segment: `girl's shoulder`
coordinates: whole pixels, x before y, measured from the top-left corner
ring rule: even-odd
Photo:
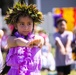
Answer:
[[[70,31],[65,31],[65,34],[74,34]]]
[[[56,36],[59,35],[59,32],[56,32],[52,35]]]
[[[16,45],[15,41],[16,37],[12,36],[10,36],[7,38],[7,42],[9,49],[11,46],[12,45]]]
[[[14,36],[8,36],[8,41],[11,40],[13,40],[17,38]]]
[[[54,39],[56,37],[59,37],[61,35],[57,32],[56,31],[53,35]]]

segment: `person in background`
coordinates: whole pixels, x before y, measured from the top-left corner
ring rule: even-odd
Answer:
[[[48,43],[49,45],[49,38],[45,31],[46,30],[41,29],[39,31],[38,29],[38,34],[44,38],[47,45]]]
[[[7,42],[8,36],[7,29],[6,28],[2,28],[2,29],[4,33],[3,38],[2,36],[1,47],[2,53],[4,57],[4,61],[5,61],[7,52],[8,50]]]
[[[51,52],[51,46],[49,42],[48,46],[45,39],[44,40],[44,45],[43,45],[41,50],[42,52],[42,71],[46,70],[51,71],[55,71],[55,60]]]
[[[54,71],[55,69],[55,61],[53,56],[51,52],[51,48],[52,50],[51,45],[49,41],[49,38],[45,31],[42,29],[41,28],[38,32],[38,33],[42,38],[43,36],[44,42],[44,43],[41,50],[42,54],[42,69],[40,70],[45,71],[43,70]]]
[[[56,58],[56,68],[58,75],[66,75],[70,74],[71,69],[71,65],[73,61],[72,58],[72,52],[71,43],[73,39],[73,33],[69,31],[65,30],[67,29],[67,21],[63,18],[59,18],[56,23],[57,25],[57,30],[58,30],[55,34],[54,32],[54,37],[56,49],[55,60]]]
[[[14,26],[14,28],[11,35],[8,39],[8,42],[7,43],[9,48],[9,52],[7,56],[6,61],[7,66],[10,66],[11,67],[7,75],[40,75],[41,63],[41,47],[43,44],[43,38],[39,36],[34,34],[33,31],[34,33],[34,27],[35,23],[38,24],[36,23],[41,23],[42,21],[42,13],[37,9],[35,5],[26,5],[25,3],[21,3],[19,2],[15,4],[13,8],[9,9],[9,10],[5,19],[7,24],[9,24],[10,26],[10,24]]]
[[[1,41],[4,34],[4,33],[1,29],[0,31],[0,74],[2,71],[3,67],[3,63],[4,63],[2,54],[1,49]]]
[[[1,73],[2,75],[7,74],[8,70],[9,72],[10,67],[6,65],[6,57],[8,53],[9,49],[7,44],[7,40],[9,36],[6,28],[2,28],[2,29],[4,33],[3,38],[2,36],[1,46],[2,56],[3,54],[4,65],[3,69]]]

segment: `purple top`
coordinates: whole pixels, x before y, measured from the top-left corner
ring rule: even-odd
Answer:
[[[26,47],[18,47],[10,48],[9,53],[8,53],[6,61],[8,66],[11,66],[11,68],[9,72],[8,71],[8,75],[35,75],[33,74],[38,75],[40,75],[39,72],[41,68],[41,51],[37,46],[32,48]],[[33,34],[29,34],[28,38],[26,39],[30,41],[31,40],[35,37],[34,36]],[[17,32],[16,32],[15,36],[18,37],[20,37],[25,38],[25,37],[21,35]]]
[[[72,63],[72,49],[70,45],[68,48],[68,54],[66,55],[61,54],[60,50],[58,46],[56,46],[56,55],[55,53],[56,57],[55,55],[56,62],[56,66],[61,66],[68,65]],[[65,32],[61,34],[57,32],[57,33],[54,34],[54,38],[56,42],[56,38],[59,37],[65,48],[67,40],[68,39],[72,41],[73,37],[73,36],[72,32],[68,31],[63,31]]]

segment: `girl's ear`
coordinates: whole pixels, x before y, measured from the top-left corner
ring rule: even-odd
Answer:
[[[15,25],[15,29],[17,30],[17,25]]]
[[[15,28],[17,31],[17,26]]]
[[[35,26],[33,21],[33,27],[32,32],[34,32],[34,26]]]

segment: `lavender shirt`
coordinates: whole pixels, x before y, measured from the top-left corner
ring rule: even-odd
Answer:
[[[56,66],[63,66],[68,65],[72,63],[72,49],[70,45],[68,48],[68,54],[66,55],[61,54],[60,50],[58,46],[56,46],[56,55],[55,53],[56,57],[55,55],[56,62]],[[54,38],[56,42],[56,38],[59,37],[64,46],[66,45],[67,39],[71,40],[72,42],[73,36],[72,32],[68,31],[63,31],[65,32],[61,34],[57,32],[54,34]]]
[[[41,63],[41,52],[40,48],[39,48],[36,46],[32,48],[26,47],[18,47],[10,48],[9,53],[8,53],[6,61],[8,66],[11,66],[11,68],[8,73],[8,75],[40,75]],[[33,39],[33,36],[29,35],[28,39],[26,40],[30,40]],[[18,36],[16,34],[16,37],[21,37],[24,38],[24,37],[18,34]]]

